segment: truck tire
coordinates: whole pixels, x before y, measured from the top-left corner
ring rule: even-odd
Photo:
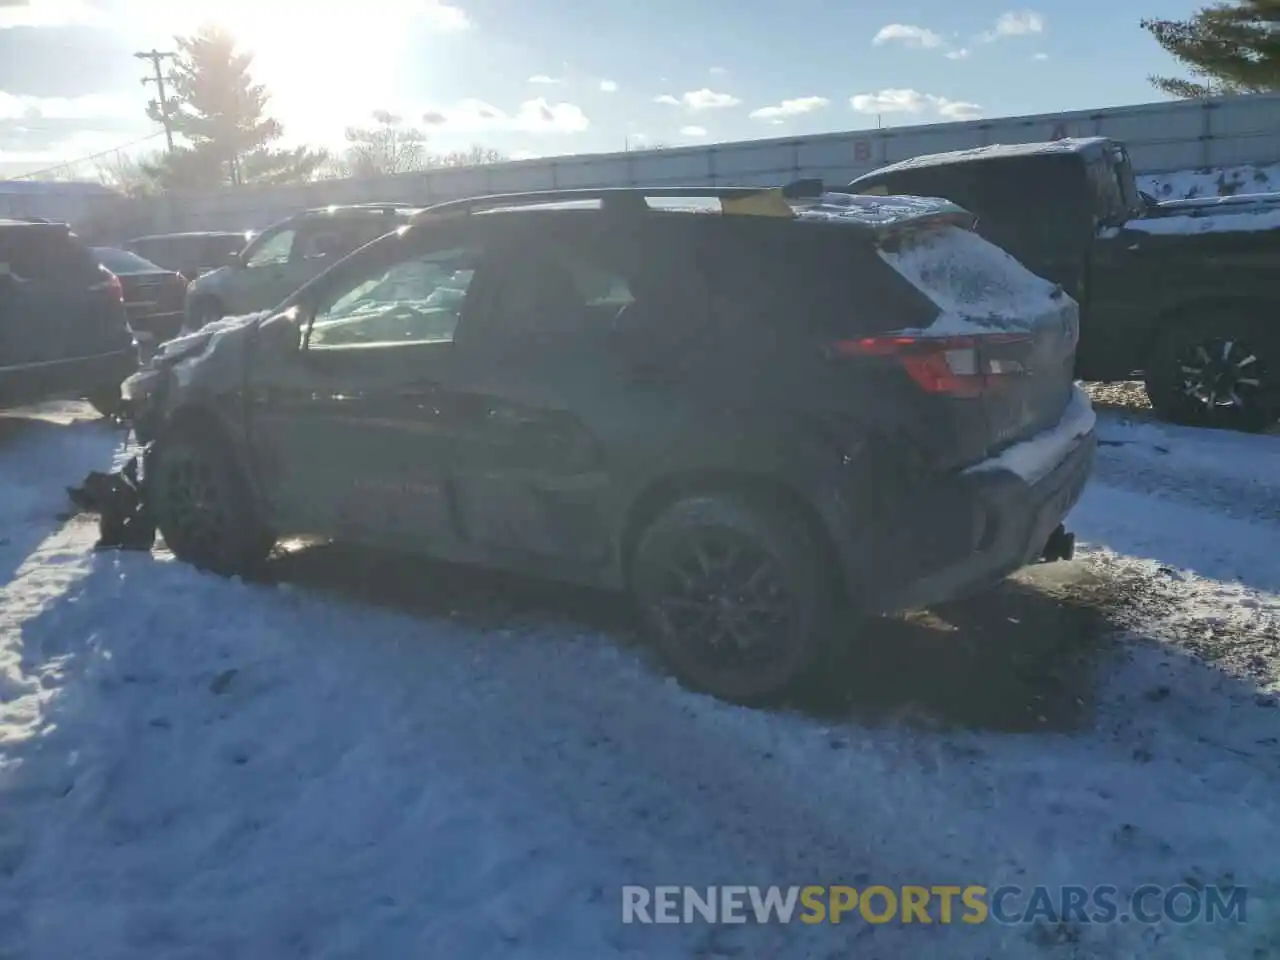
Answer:
[[[213,431],[207,429],[161,436],[147,461],[144,483],[160,533],[175,557],[200,569],[228,576],[252,572],[267,556],[277,539],[260,518],[248,484],[239,464],[222,439]]]
[[[802,686],[824,659],[838,593],[821,550],[802,520],[768,505],[735,495],[699,495],[676,501],[657,516],[640,538],[630,565],[632,592],[655,647],[682,684],[732,702],[750,705],[774,701]]]
[[[1159,337],[1146,368],[1145,387],[1153,407],[1161,418],[1179,424],[1253,431],[1267,430],[1280,415],[1280,336],[1244,314],[1224,313],[1215,318],[1176,324],[1165,330]]]

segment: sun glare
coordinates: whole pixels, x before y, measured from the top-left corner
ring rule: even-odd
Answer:
[[[403,73],[411,32],[421,28],[432,33],[447,33],[465,29],[468,21],[460,9],[432,0],[382,0],[362,5],[320,5],[302,0],[207,0],[181,5],[164,4],[163,0],[140,0],[138,16],[147,16],[149,24],[165,23],[167,34],[189,34],[204,24],[218,24],[233,35],[243,51],[254,54],[253,76],[271,93],[270,112],[284,124],[289,139],[333,138],[345,124],[363,122],[376,109],[394,109],[406,84]]]

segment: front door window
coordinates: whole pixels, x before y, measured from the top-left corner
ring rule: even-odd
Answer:
[[[431,252],[401,261],[368,277],[335,297],[317,312],[310,333],[309,348],[323,350],[404,344],[452,342],[458,325],[466,296],[481,253],[476,247],[462,246]]]

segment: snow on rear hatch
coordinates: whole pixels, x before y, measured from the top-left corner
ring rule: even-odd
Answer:
[[[940,225],[924,230],[890,236],[880,249],[879,256],[937,305],[941,313],[925,332],[942,335],[985,333],[994,330],[1013,332],[1030,330],[1037,323],[1062,319],[1063,306],[1075,304],[1054,284],[1032,273],[1010,254],[972,232],[953,225]]]
[[[933,223],[887,235],[878,251],[882,259],[938,306],[939,315],[926,329],[903,332],[916,337],[975,338],[983,367],[1000,373],[997,387],[983,394],[982,401],[994,450],[1057,424],[1070,398],[1078,327],[1078,306],[1060,287],[1032,273],[1011,255],[968,229],[944,223]]]

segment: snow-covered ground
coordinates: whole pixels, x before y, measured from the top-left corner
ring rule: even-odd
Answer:
[[[1160,201],[1190,199],[1280,191],[1280,163],[1260,165],[1245,165],[1204,170],[1187,170],[1170,173],[1138,176],[1139,187]]]
[[[88,519],[59,520],[65,485],[120,456],[120,435],[63,407],[42,420],[0,420],[0,957],[17,958],[547,957],[830,957],[1261,958],[1280,954],[1280,711],[1271,697],[1280,681],[1280,440],[1161,427],[1103,416],[1098,476],[1072,518],[1086,546],[1077,561],[1034,569],[985,598],[870,628],[871,655],[854,658],[824,697],[784,712],[742,710],[682,691],[648,663],[615,601],[320,547],[280,560],[280,585],[249,585],[202,575],[165,557],[92,552],[96,529]],[[622,925],[622,884],[843,884],[1241,884],[1249,888],[1246,924],[1001,926]]]

